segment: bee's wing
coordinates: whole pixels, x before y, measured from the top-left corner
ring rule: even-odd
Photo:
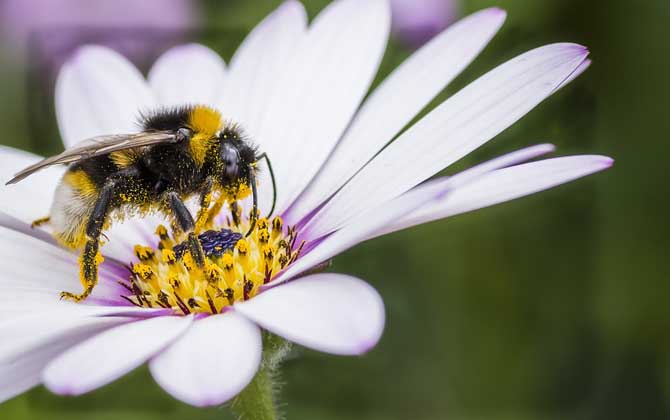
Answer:
[[[18,182],[38,171],[49,166],[60,164],[68,164],[122,150],[139,147],[165,143],[173,143],[177,142],[177,137],[174,133],[165,131],[157,131],[153,132],[143,132],[134,134],[97,136],[83,141],[58,155],[52,156],[34,164],[17,173],[7,184],[13,184]]]

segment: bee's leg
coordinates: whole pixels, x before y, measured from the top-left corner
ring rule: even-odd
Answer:
[[[218,197],[207,213],[206,218],[205,226],[212,227],[214,222],[214,219],[220,212],[227,200],[227,199],[224,195],[220,195],[222,196]]]
[[[202,192],[200,194],[200,207],[196,218],[195,227],[195,232],[200,233],[207,227],[209,218],[208,219],[209,210],[212,200],[213,179],[210,177],[208,177],[205,182]]]
[[[86,230],[87,240],[83,251],[79,258],[80,268],[80,279],[85,291],[78,295],[68,292],[61,292],[61,299],[70,299],[78,302],[84,300],[90,295],[98,280],[98,266],[102,260],[99,254],[99,240],[105,220],[108,214],[113,194],[115,183],[108,183],[101,190],[92,212],[87,223]]]
[[[40,218],[36,220],[35,220],[31,223],[31,227],[33,228],[41,226],[50,222],[50,217],[48,216],[46,217]]]
[[[230,205],[231,214],[233,226],[239,226],[241,222],[241,214],[242,210],[238,202],[239,201],[233,201]]]
[[[188,209],[176,192],[168,192],[167,197],[168,203],[180,228],[183,232],[188,234],[189,249],[194,260],[197,265],[202,268],[205,264],[205,254],[199,241],[197,235],[194,231],[195,225],[193,218]]]

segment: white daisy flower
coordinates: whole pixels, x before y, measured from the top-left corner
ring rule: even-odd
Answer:
[[[383,302],[378,293],[364,281],[339,273],[306,274],[350,247],[380,235],[531,194],[610,167],[612,160],[602,156],[571,156],[523,163],[553,150],[551,145],[532,146],[497,158],[450,177],[428,179],[489,141],[582,72],[588,65],[586,48],[573,44],[554,44],[534,49],[499,66],[455,94],[403,132],[404,127],[475,58],[502,25],[506,14],[500,9],[486,9],[457,22],[410,57],[365,98],[385,49],[391,20],[386,0],[339,0],[327,6],[309,26],[302,4],[287,0],[250,33],[227,66],[217,54],[202,45],[184,45],[169,50],[155,62],[146,79],[129,61],[111,50],[95,46],[82,47],[63,68],[56,85],[56,112],[65,147],[96,135],[133,132],[138,112],[179,104],[202,104],[218,109],[227,118],[240,124],[262,151],[271,156],[277,180],[277,207],[271,218],[262,220],[249,238],[218,236],[212,239],[226,252],[208,257],[209,271],[187,270],[188,260],[171,261],[178,248],[157,216],[116,223],[107,233],[98,285],[89,299],[79,304],[59,300],[60,290],[79,290],[77,256],[57,246],[46,231],[30,228],[29,222],[49,214],[52,197],[65,168],[52,167],[19,184],[0,189],[0,256],[3,262],[0,287],[0,398],[4,401],[41,383],[55,394],[80,395],[111,382],[147,361],[155,381],[174,397],[198,407],[224,403],[242,391],[258,371],[262,357],[262,329],[306,347],[333,354],[360,355],[374,347],[382,333],[385,318]],[[0,174],[5,180],[40,157],[4,147],[0,152]],[[244,231],[250,222],[243,217],[236,225],[227,208],[212,223],[228,235]],[[272,191],[266,171],[259,181],[261,213],[270,209]]]

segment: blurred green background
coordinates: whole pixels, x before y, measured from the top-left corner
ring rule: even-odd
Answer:
[[[575,41],[590,47],[594,64],[585,75],[557,94],[495,140],[458,164],[459,168],[529,144],[550,140],[559,147],[559,154],[602,153],[617,159],[613,170],[537,195],[365,243],[336,259],[332,270],[352,273],[368,280],[385,298],[388,319],[384,337],[375,350],[361,358],[339,358],[301,349],[284,365],[283,409],[288,419],[648,419],[670,419],[670,292],[668,254],[670,239],[667,157],[669,122],[670,1],[664,0],[505,0],[463,0],[462,15],[494,4],[508,10],[507,24],[481,56],[442,96],[441,100],[487,70],[525,50],[555,41]],[[172,399],[156,386],[144,368],[92,394],[74,399],[55,396],[40,388],[0,405],[0,419],[230,419],[228,409],[194,409]],[[3,143],[42,153],[58,152],[60,145],[54,121],[51,99],[55,71],[32,48],[17,54],[3,36],[0,58],[0,117]],[[198,2],[206,30],[187,34],[217,50],[228,60],[245,33],[280,2],[235,0]],[[399,42],[392,40],[379,75],[387,74],[411,52]],[[151,39],[157,46],[137,63],[144,68],[176,39],[158,35]],[[306,6],[312,18],[328,1],[306,1]]]

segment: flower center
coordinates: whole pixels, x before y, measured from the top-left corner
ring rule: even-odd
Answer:
[[[122,283],[130,293],[123,297],[136,306],[172,308],[177,314],[202,313],[220,313],[235,302],[250,299],[258,293],[262,285],[270,283],[277,274],[297,259],[304,243],[296,246],[297,230],[291,227],[285,227],[281,218],[276,216],[270,223],[267,218],[260,218],[252,232],[245,238],[250,225],[249,218],[243,220],[238,216],[218,226],[210,225],[211,229],[201,232],[198,237],[206,258],[203,266],[198,266],[195,262],[183,235],[170,235],[162,224],[155,230],[160,240],[157,249],[140,245],[135,245],[135,253],[140,262],[133,265],[129,283]]]

